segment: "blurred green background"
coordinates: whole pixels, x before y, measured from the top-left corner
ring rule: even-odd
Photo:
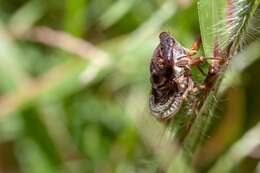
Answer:
[[[158,41],[158,35],[160,31],[170,31],[185,47],[190,47],[193,41],[200,33],[196,1],[187,0],[59,0],[0,0],[0,173],[46,173],[67,172],[80,173],[90,172],[109,173],[158,172],[158,153],[167,152],[167,148],[160,147],[163,131],[161,125],[148,112],[148,96],[150,92],[149,73],[149,62],[153,51]],[[260,120],[260,90],[259,73],[260,61],[257,61],[243,72],[235,84],[227,90],[224,96],[218,100],[218,107],[214,123],[209,134],[200,150],[195,154],[192,166],[200,172],[204,172],[238,139]],[[257,166],[260,173],[260,166],[258,162],[260,157],[260,147],[236,167],[234,172],[257,172]]]

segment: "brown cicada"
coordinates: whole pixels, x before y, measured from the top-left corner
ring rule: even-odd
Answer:
[[[181,107],[183,103],[192,92],[198,91],[198,87],[196,86],[192,77],[191,70],[192,66],[197,66],[205,61],[205,57],[194,57],[198,50],[201,43],[200,39],[194,42],[191,49],[188,49],[182,46],[176,39],[172,37],[166,32],[162,32],[159,37],[160,41],[153,54],[150,65],[150,78],[152,89],[151,94],[149,100],[149,104],[151,112],[155,117],[161,120],[167,120],[174,116],[178,112]]]

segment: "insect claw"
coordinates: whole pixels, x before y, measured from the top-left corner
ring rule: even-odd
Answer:
[[[188,53],[189,56],[192,56],[198,53],[196,52],[198,51],[190,49]]]
[[[205,90],[206,89],[206,85],[202,84],[204,85],[200,85],[198,86],[199,90]]]
[[[203,91],[207,89],[206,85],[204,84],[200,84],[202,85],[199,85],[195,87],[192,88],[192,93],[196,93],[195,94],[201,91]]]

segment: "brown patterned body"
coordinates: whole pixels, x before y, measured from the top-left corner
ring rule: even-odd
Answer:
[[[194,84],[191,73],[191,67],[195,61],[192,60],[191,56],[195,54],[196,50],[195,51],[193,47],[191,50],[185,48],[166,32],[162,32],[159,37],[160,37],[160,42],[154,52],[150,65],[150,78],[152,89],[149,101],[149,104],[152,115],[161,120],[167,120],[174,116],[178,112],[181,107],[183,102],[194,89]],[[196,49],[199,47],[196,43],[195,45]],[[199,63],[203,62],[200,59]],[[197,64],[198,59],[197,57],[196,62]]]

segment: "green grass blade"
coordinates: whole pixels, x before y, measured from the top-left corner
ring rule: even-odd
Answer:
[[[209,173],[229,173],[241,160],[247,156],[256,148],[260,145],[260,123],[258,123],[255,127],[250,130],[227,151],[227,153],[222,156],[217,162],[209,171]]]

